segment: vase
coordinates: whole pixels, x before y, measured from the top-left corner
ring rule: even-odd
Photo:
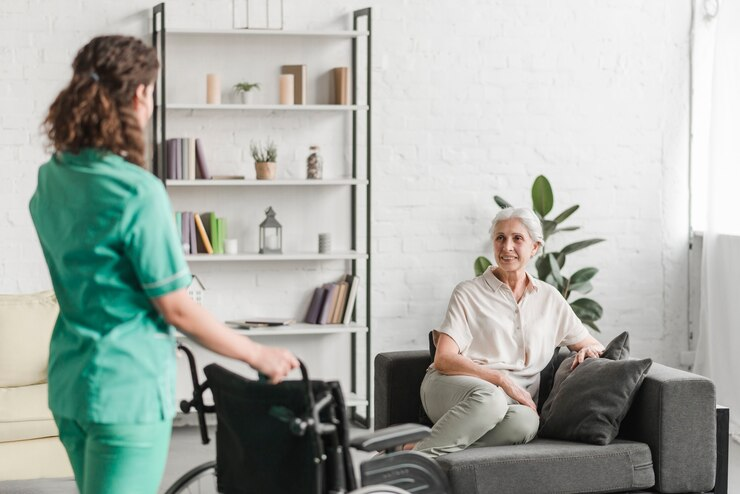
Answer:
[[[254,93],[250,91],[246,91],[248,92],[241,92],[241,100],[242,104],[247,105],[252,105],[254,102]]]
[[[255,162],[256,178],[260,180],[271,180],[275,178],[276,172],[276,163],[272,162]]]

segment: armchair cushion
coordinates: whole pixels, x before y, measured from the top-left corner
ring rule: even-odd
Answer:
[[[59,311],[55,295],[51,290],[37,293],[21,295],[0,295],[0,387],[23,386],[47,382],[47,372],[49,344],[54,325]]]
[[[58,435],[57,428],[47,404],[48,385],[44,384],[16,387],[0,388],[0,443],[56,436]]]

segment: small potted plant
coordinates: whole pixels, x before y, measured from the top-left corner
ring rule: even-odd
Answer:
[[[277,150],[273,141],[269,140],[263,145],[262,143],[252,141],[250,144],[251,155],[255,161],[256,178],[261,180],[263,179],[270,180],[275,178],[276,172],[276,166]]]
[[[233,86],[234,91],[241,96],[241,100],[243,104],[253,104],[253,90],[260,90],[260,83],[240,82]]]

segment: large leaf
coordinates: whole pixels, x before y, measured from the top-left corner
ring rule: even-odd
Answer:
[[[543,230],[543,239],[546,241],[555,231],[557,225],[554,221],[542,219],[541,222]]]
[[[589,326],[590,327],[595,331],[600,333],[600,329],[599,328],[595,323],[594,321],[588,320],[582,320],[582,323]]]
[[[549,182],[545,176],[541,175],[535,179],[532,188],[532,194],[533,208],[541,217],[545,217],[552,209],[554,201],[552,189]]]
[[[602,306],[592,299],[585,298],[581,298],[574,301],[570,304],[577,316],[582,320],[590,320],[595,321],[601,318],[603,314],[603,310]]]
[[[560,232],[573,231],[579,230],[582,227],[578,226],[573,226],[569,227],[557,228],[554,233]]]
[[[576,291],[580,293],[586,294],[592,291],[593,287],[591,283],[589,282],[580,283],[576,284],[572,283],[572,278],[570,288],[571,291]]]
[[[508,208],[513,206],[505,200],[499,196],[495,195],[494,200],[499,207],[503,209]]]
[[[552,253],[547,255],[551,273],[554,278],[557,282],[559,287],[562,287],[564,283],[564,279],[560,271],[557,259]]]
[[[474,264],[475,276],[479,276],[485,272],[492,264],[485,256],[480,256],[475,260]]]
[[[553,220],[554,221],[559,224],[566,220],[569,217],[579,208],[579,205],[574,205],[564,211]]]
[[[538,275],[538,279],[545,281],[550,273],[551,271],[549,261],[549,256],[545,255],[546,256],[541,256],[536,259],[535,264],[537,271]]]
[[[591,240],[586,240],[573,243],[566,246],[560,252],[566,255],[585,248],[600,242],[604,242],[604,239],[589,239]]]
[[[598,268],[588,267],[587,268],[583,268],[575,272],[571,277],[571,284],[574,285],[586,282],[590,280],[598,273]]]

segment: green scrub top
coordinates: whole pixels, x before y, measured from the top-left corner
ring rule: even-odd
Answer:
[[[147,423],[173,418],[176,369],[174,332],[149,299],[189,286],[191,278],[176,229],[170,203],[162,183],[150,173],[114,154],[94,149],[84,149],[79,154],[59,153],[39,169],[37,188],[30,202],[30,210],[50,273],[60,310],[51,339],[49,365],[49,407],[56,416],[96,423]]]

